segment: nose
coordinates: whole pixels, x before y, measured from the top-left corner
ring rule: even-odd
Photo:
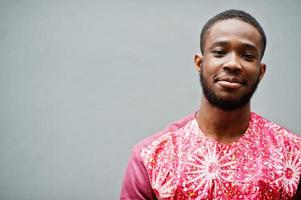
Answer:
[[[242,66],[239,60],[239,56],[234,52],[233,53],[229,53],[223,66],[223,69],[228,72],[230,73],[234,73],[237,74],[241,72]]]

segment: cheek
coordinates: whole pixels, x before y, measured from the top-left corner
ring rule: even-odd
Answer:
[[[256,63],[257,64],[253,63],[242,63],[243,67],[244,67],[244,71],[248,76],[253,77],[257,77],[259,75],[260,71],[260,66]]]
[[[219,72],[222,68],[223,65],[225,61],[225,58],[216,58],[212,56],[209,55],[205,57],[204,61],[202,66],[203,66],[205,73],[210,74],[215,74],[219,73]]]
[[[209,68],[208,67],[204,67],[203,69],[202,67],[202,77],[204,81],[208,84],[210,84],[211,81],[214,76],[214,75],[213,71]]]
[[[258,69],[255,69],[248,71],[247,76],[248,81],[252,84],[253,84],[258,81],[260,75],[260,71]]]
[[[212,61],[209,63],[210,62],[204,63],[203,63],[202,67],[204,74],[208,75],[212,75],[211,76],[217,73],[218,73],[219,69],[219,66],[221,66],[221,62]]]

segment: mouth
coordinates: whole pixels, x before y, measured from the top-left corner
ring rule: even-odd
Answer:
[[[238,89],[244,86],[245,82],[242,80],[238,78],[234,77],[226,77],[222,78],[219,78],[214,81],[224,88],[231,89]]]

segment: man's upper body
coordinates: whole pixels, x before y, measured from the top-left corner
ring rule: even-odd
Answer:
[[[128,165],[120,199],[239,199],[289,199],[296,196],[301,170],[301,160],[300,156],[301,144],[301,139],[297,136],[275,124],[251,112],[250,100],[265,72],[266,65],[261,62],[266,47],[266,36],[260,24],[249,14],[239,10],[227,10],[210,19],[203,28],[201,35],[201,54],[195,55],[194,64],[199,74],[203,93],[199,109],[196,113],[173,125],[162,132],[143,141],[136,146]]]
[[[226,144],[214,139],[207,137],[199,127],[194,113],[177,122],[170,124],[165,130],[143,140],[134,147],[122,188],[121,199],[130,200],[162,199],[166,200],[205,199],[223,200],[228,199],[262,199],[279,200],[292,198],[296,193],[301,172],[301,139],[287,130],[273,123],[254,113],[251,113],[249,125],[244,135],[230,144]]]

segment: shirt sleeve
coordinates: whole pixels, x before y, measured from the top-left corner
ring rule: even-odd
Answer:
[[[155,200],[156,198],[151,186],[147,172],[147,171],[140,156],[140,150],[141,149],[136,146],[132,149],[132,153],[128,162],[128,163],[124,177],[120,196],[120,200]]]

